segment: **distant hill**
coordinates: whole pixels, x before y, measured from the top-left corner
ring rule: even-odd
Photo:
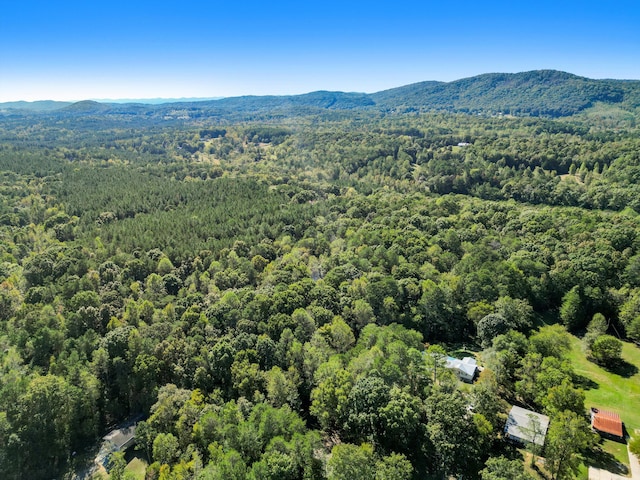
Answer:
[[[118,104],[133,104],[156,105],[171,103],[188,102],[198,102],[223,99],[225,97],[193,97],[171,98],[163,98],[160,97],[156,98],[126,99],[91,99],[99,103]]]
[[[63,104],[60,109],[48,111],[56,114],[80,116],[106,115],[115,116],[121,115],[132,116],[143,116],[151,118],[199,118],[209,116],[229,117],[234,116],[251,116],[256,114],[284,116],[293,116],[303,114],[311,114],[329,110],[351,110],[375,107],[375,102],[365,93],[352,93],[319,91],[301,95],[283,96],[252,96],[234,97],[203,101],[183,101],[172,103],[153,104],[133,103],[102,103],[91,100]]]
[[[620,105],[631,108],[640,107],[640,81],[606,80],[594,80],[559,71],[549,70],[538,70],[514,74],[494,73],[481,75],[446,83],[442,82],[423,82],[379,92],[371,95],[377,106],[392,109],[398,108],[440,110],[471,113],[497,113],[517,115],[545,116],[556,117],[573,115],[600,102]]]
[[[86,100],[84,101],[76,102],[69,105],[60,110],[64,112],[75,113],[102,113],[107,111],[110,109],[109,105],[90,100]]]
[[[256,96],[236,97],[226,98],[218,100],[211,104],[213,106],[223,106],[229,108],[254,109],[278,109],[296,107],[312,107],[322,109],[355,109],[372,106],[376,105],[369,95],[362,93],[354,93],[319,91],[306,94],[287,96]]]
[[[102,103],[89,100],[75,103],[55,102],[14,102],[0,105],[0,112],[14,113],[18,111],[78,115],[125,115],[131,118],[138,116],[161,119],[177,119],[202,118],[207,116],[252,118],[256,115],[271,116],[293,116],[343,110],[394,111],[443,111],[475,114],[558,117],[575,115],[593,106],[602,104],[637,113],[640,108],[640,81],[614,80],[594,80],[555,70],[538,70],[521,73],[490,73],[451,82],[427,81],[370,94],[320,91],[300,95],[280,96],[244,96],[202,101],[183,101],[159,104],[131,103]]]
[[[36,101],[32,102],[22,101],[0,103],[0,111],[10,111],[19,110],[37,112],[45,112],[57,110],[68,106],[73,102],[65,102],[46,100],[41,101]]]

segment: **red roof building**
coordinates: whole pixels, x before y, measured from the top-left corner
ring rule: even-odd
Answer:
[[[613,412],[592,408],[591,409],[591,425],[594,430],[600,433],[608,434],[617,437],[622,438],[624,437],[623,430],[623,424],[618,414]]]

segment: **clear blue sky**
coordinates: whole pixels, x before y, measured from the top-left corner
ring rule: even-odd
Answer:
[[[513,0],[509,1],[388,1],[384,2],[340,1],[213,1],[81,0],[0,0],[0,102],[12,100],[113,98],[198,97],[302,93],[320,89],[371,92],[424,80],[452,80],[489,72],[514,72],[538,69],[556,69],[594,78],[640,79],[640,1]]]

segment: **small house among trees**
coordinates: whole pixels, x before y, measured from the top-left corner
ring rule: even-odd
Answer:
[[[461,360],[453,357],[446,357],[446,368],[453,370],[460,380],[468,382],[472,382],[476,374],[478,369],[477,364],[475,358],[471,357],[465,357]]]
[[[504,431],[506,438],[517,443],[523,444],[534,444],[543,447],[549,423],[549,417],[517,406],[513,406],[508,416]]]
[[[116,452],[125,451],[135,443],[135,437],[136,425],[134,424],[113,430],[103,437],[103,442],[99,452],[95,459],[95,463],[106,467],[110,460],[111,455]]]
[[[592,429],[598,433],[613,437],[620,439],[624,439],[623,424],[618,414],[610,411],[601,410],[593,407],[590,409],[591,423]]]

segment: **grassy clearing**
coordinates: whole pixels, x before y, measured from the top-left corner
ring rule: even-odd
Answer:
[[[632,343],[624,343],[622,354],[624,365],[615,371],[609,371],[588,360],[585,355],[581,340],[576,337],[572,337],[571,344],[572,349],[569,356],[576,374],[580,376],[585,394],[585,406],[605,409],[618,413],[623,421],[628,432],[632,432],[640,426],[640,376],[640,349]],[[604,439],[603,438],[600,445],[604,453],[597,458],[585,458],[587,464],[623,475],[628,475],[628,468],[629,462],[626,444]],[[580,471],[580,479],[584,472]]]
[[[602,445],[603,450],[611,454],[618,462],[623,463],[627,465],[629,464],[627,445],[624,443],[617,442],[610,440],[603,440]]]
[[[147,466],[147,462],[139,457],[133,456],[125,468],[125,474],[137,480],[144,480]],[[111,477],[109,473],[102,466],[92,475],[91,480],[109,480]]]
[[[576,373],[584,379],[583,387],[585,391],[587,408],[593,406],[619,413],[629,433],[640,427],[640,378],[640,349],[631,343],[624,343],[622,356],[627,365],[617,373],[608,371],[588,360],[583,352],[581,340],[572,336],[572,348],[569,358]]]
[[[125,471],[134,475],[134,478],[141,480],[144,480],[145,476],[145,473],[147,465],[145,461],[135,456],[128,464]]]

